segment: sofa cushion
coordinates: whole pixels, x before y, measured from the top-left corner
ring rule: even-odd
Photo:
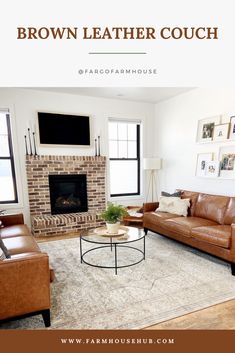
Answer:
[[[224,218],[224,222],[222,222],[226,225],[232,225],[230,224],[235,223],[235,197],[231,197],[228,204],[227,208],[225,212]]]
[[[167,192],[163,191],[161,192],[161,196],[168,197],[179,197],[180,199],[181,195],[181,191],[177,191],[171,194]]]
[[[28,227],[26,226],[28,225],[14,225],[12,226],[8,226],[4,228],[1,229],[1,235],[2,239],[13,237],[23,236],[27,236],[31,235]]]
[[[3,241],[8,250],[11,256],[12,255],[24,253],[31,253],[40,252],[40,249],[37,244],[35,240],[32,236],[22,236],[20,237],[16,237],[14,238],[12,237],[4,239]]]
[[[144,221],[148,222],[149,223],[157,224],[161,224],[164,220],[172,218],[174,218],[179,217],[174,214],[165,212],[155,211],[156,212],[152,212],[144,213]]]
[[[166,197],[162,196],[160,197],[159,206],[156,211],[167,212],[177,215],[184,216],[186,217],[188,213],[188,209],[190,205],[190,199],[185,199],[183,200],[178,197]]]
[[[194,216],[199,217],[214,221],[220,224],[223,224],[225,212],[230,199],[229,197],[204,194],[199,194],[199,196],[196,204]]]
[[[199,193],[191,191],[184,190],[180,190],[181,194],[181,199],[190,199],[190,208],[188,210],[188,216],[194,216],[194,213],[196,204],[199,194]]]
[[[217,225],[217,223],[209,220],[197,217],[176,217],[178,218],[173,218],[165,220],[161,225],[163,228],[173,230],[182,234],[189,237],[191,236],[191,232],[192,228],[203,226]]]
[[[193,228],[191,234],[191,236],[201,241],[205,241],[205,242],[219,246],[224,248],[228,248],[230,247],[231,239],[231,226],[225,225],[218,225],[216,226],[208,226]]]

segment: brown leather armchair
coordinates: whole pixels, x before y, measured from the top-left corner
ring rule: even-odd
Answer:
[[[24,223],[23,215],[8,215],[0,216],[3,226],[1,230],[1,237],[12,258],[0,260],[0,322],[7,321],[28,316],[42,314],[44,322],[46,327],[50,326],[50,276],[49,259],[47,253],[42,253],[35,240],[28,228]]]

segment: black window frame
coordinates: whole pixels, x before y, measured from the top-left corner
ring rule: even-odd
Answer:
[[[137,153],[136,154],[136,158],[109,158],[109,161],[137,161],[137,192],[135,193],[127,193],[111,194],[110,192],[110,197],[117,197],[132,196],[136,196],[140,195],[140,141],[140,123],[136,123],[136,130],[137,128],[136,135],[136,149]],[[110,120],[110,122],[115,122],[120,123],[120,121]],[[124,120],[123,123],[127,123],[128,125],[129,121]]]
[[[16,176],[14,158],[13,151],[12,136],[11,131],[10,114],[7,112],[5,112],[6,116],[6,120],[8,136],[9,155],[8,157],[0,155],[0,160],[9,160],[11,165],[12,177],[14,193],[15,198],[11,200],[0,201],[0,205],[3,204],[9,204],[18,203],[18,196],[17,187]]]

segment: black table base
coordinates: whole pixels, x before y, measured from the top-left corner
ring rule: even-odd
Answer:
[[[117,276],[117,269],[129,267],[136,265],[144,260],[145,260],[145,235],[143,238],[135,240],[131,242],[131,243],[139,241],[143,239],[143,250],[140,249],[129,245],[123,245],[123,243],[114,243],[112,242],[112,238],[110,238],[110,244],[95,247],[84,252],[83,251],[82,245],[82,241],[86,241],[84,238],[80,237],[80,258],[81,262],[93,267],[100,268],[115,269],[115,273]],[[114,261],[115,265],[113,266],[96,265],[89,262],[84,259],[84,256],[89,253],[103,248],[108,248],[112,251],[114,247]],[[135,262],[132,262],[127,265],[119,265],[118,262],[118,248],[128,248],[132,250],[140,252],[142,255],[141,259]],[[93,242],[96,244],[98,243]],[[88,242],[91,243],[91,241]]]

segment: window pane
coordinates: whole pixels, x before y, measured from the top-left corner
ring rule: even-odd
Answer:
[[[119,151],[118,158],[127,158],[127,141],[119,141],[118,146],[119,148],[118,149]]]
[[[112,158],[118,158],[118,145],[117,141],[109,141],[109,157]]]
[[[135,141],[129,141],[128,144],[128,158],[137,158],[137,146]]]
[[[0,160],[0,202],[3,201],[11,201],[15,200],[14,187],[13,185],[12,172],[10,160]]]
[[[8,140],[8,135],[4,135],[0,134],[0,157],[9,157],[10,155]]]
[[[111,194],[117,194],[136,193],[138,192],[137,179],[138,181],[137,174],[137,161],[110,161],[110,190]]]
[[[127,124],[125,123],[118,123],[118,139],[121,140],[127,140]]]
[[[128,124],[128,140],[136,140],[137,138],[136,134],[137,130],[136,124]]]
[[[8,134],[7,124],[6,117],[6,113],[1,113],[0,111],[0,134]]]
[[[109,139],[112,140],[117,140],[117,123],[111,122],[109,122]]]

